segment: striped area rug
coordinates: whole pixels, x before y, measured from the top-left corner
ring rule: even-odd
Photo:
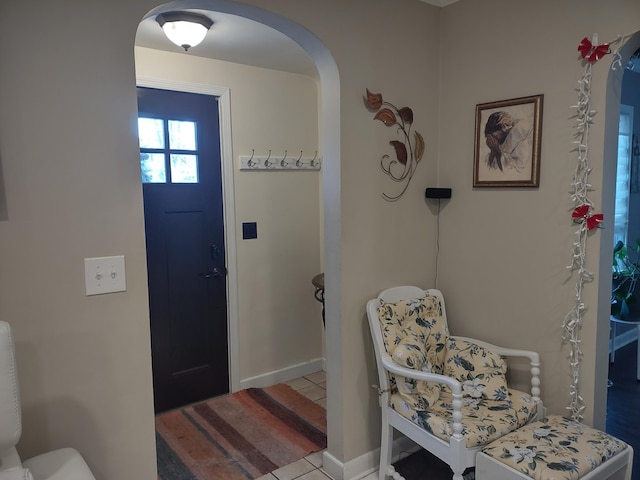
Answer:
[[[286,385],[281,384],[262,389],[252,388],[158,415],[156,419],[156,440],[158,459],[158,480],[219,480],[254,479],[298,460],[313,452],[326,448],[326,410]]]

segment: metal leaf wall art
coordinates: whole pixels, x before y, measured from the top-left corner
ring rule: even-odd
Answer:
[[[396,201],[405,193],[416,169],[424,154],[425,144],[422,136],[418,131],[413,131],[413,139],[411,130],[413,125],[413,110],[408,107],[397,108],[391,103],[383,101],[382,94],[378,93],[374,94],[367,88],[365,100],[367,106],[371,111],[375,111],[374,120],[379,120],[388,127],[396,127],[397,132],[401,139],[388,142],[394,149],[395,157],[388,154],[383,155],[380,162],[381,170],[395,182],[405,183],[399,194],[393,196],[382,193],[383,198],[388,201]]]

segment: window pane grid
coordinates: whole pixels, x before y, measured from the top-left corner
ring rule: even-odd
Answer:
[[[170,120],[159,118],[138,117],[138,123],[142,183],[199,183],[198,169],[197,140],[196,135],[196,122],[180,120]]]
[[[165,142],[165,137],[162,119],[140,117],[138,120],[139,142],[141,148],[153,148],[160,149],[164,148]]]
[[[173,183],[198,183],[197,156],[195,155],[171,154],[170,158],[171,160],[171,174]]]
[[[629,198],[630,194],[631,146],[631,128],[633,121],[633,107],[622,105],[621,110],[619,124],[616,190],[614,220],[614,244],[620,241],[626,243],[628,224]]]
[[[141,164],[141,174],[143,183],[166,183],[166,177],[165,158],[164,153],[151,153],[141,152],[140,158]]]
[[[196,122],[186,121],[168,120],[168,128],[169,148],[172,150],[181,150],[196,151]]]

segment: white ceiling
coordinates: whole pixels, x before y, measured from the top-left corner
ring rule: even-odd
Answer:
[[[188,10],[208,16],[214,23],[201,45],[190,48],[188,52],[170,42],[153,16],[142,21],[137,31],[136,45],[161,50],[255,66],[296,73],[316,77],[317,73],[314,62],[299,45],[288,37],[272,28],[249,19],[242,17],[218,12],[198,10]]]
[[[188,10],[208,16],[214,23],[203,42],[186,53],[167,39],[153,16],[141,21],[136,38],[136,45],[144,47],[202,57],[301,74],[317,78],[317,72],[314,62],[299,45],[283,34],[268,26],[243,17],[217,12],[201,10]],[[458,0],[419,0],[432,5],[443,7]]]

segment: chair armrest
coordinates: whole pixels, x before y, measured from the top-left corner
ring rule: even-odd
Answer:
[[[451,389],[452,395],[452,426],[453,432],[452,437],[459,441],[463,440],[462,431],[463,427],[462,422],[463,417],[462,408],[463,404],[461,383],[453,378],[438,374],[419,371],[401,366],[394,362],[391,356],[385,352],[381,352],[381,362],[385,370],[402,376],[408,378],[447,385]]]
[[[461,383],[453,378],[439,374],[420,371],[404,367],[397,364],[387,352],[381,354],[383,367],[392,373],[416,380],[439,383],[449,386],[453,393],[461,393],[462,390]]]
[[[462,337],[456,336],[452,338],[464,340],[471,343],[474,343],[482,347],[492,351],[502,356],[515,357],[522,357],[529,358],[531,369],[531,393],[534,401],[540,402],[540,365],[539,354],[534,351],[507,348],[498,346],[479,340],[467,337]]]
[[[468,342],[473,343],[490,350],[500,355],[505,356],[526,357],[530,359],[532,363],[536,363],[539,364],[539,354],[534,351],[507,348],[495,345],[487,342],[472,338],[457,336],[452,336],[452,338],[460,339]]]

